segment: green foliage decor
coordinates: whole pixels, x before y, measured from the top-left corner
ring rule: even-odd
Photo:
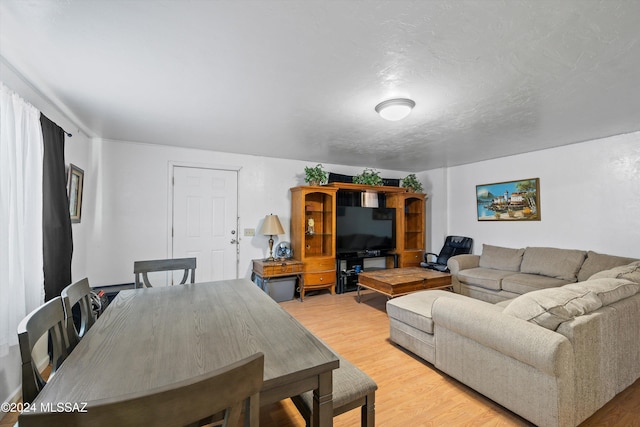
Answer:
[[[328,172],[324,171],[322,164],[318,164],[314,167],[304,167],[305,175],[305,182],[311,185],[317,185],[326,184],[328,177]]]
[[[366,185],[377,186],[383,186],[383,179],[379,176],[379,172],[369,168],[365,168],[363,172],[359,175],[353,176],[353,183]]]
[[[417,179],[415,174],[409,174],[409,175],[401,180],[401,186],[405,188],[409,189],[414,192],[419,193],[423,191],[423,188],[421,183]]]

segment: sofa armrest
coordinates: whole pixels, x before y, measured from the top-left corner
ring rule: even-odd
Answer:
[[[457,255],[452,257],[448,259],[447,265],[452,275],[456,275],[459,271],[467,269],[474,268],[479,266],[480,256],[471,254],[464,254],[462,255]]]
[[[568,339],[560,334],[523,320],[481,306],[470,301],[447,298],[439,298],[433,303],[432,316],[436,328],[443,327],[480,344],[533,367],[552,376],[566,375],[573,371],[572,347]]]

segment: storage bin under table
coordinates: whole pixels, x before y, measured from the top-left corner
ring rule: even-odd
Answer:
[[[301,261],[289,259],[291,260],[277,260],[273,261],[259,260],[253,260],[252,279],[258,286],[276,301],[280,302],[294,299],[297,280],[302,272],[303,266]]]

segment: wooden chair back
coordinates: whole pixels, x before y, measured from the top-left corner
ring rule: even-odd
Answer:
[[[190,274],[190,283],[194,283],[195,281],[196,258],[177,258],[175,259],[164,259],[156,260],[134,261],[135,286],[136,288],[143,287],[152,287],[152,286],[148,278],[148,273],[154,272],[184,270],[183,276],[179,284],[185,284]]]
[[[257,427],[259,423],[259,393],[262,387],[264,370],[264,354],[258,353],[218,370],[197,377],[144,392],[88,402],[84,412],[24,412],[19,417],[19,427],[43,426],[54,427],[114,427],[143,427],[151,426],[180,427],[188,425],[198,425],[199,421],[224,411],[224,427],[237,427],[241,419],[243,406],[245,410],[245,426]]]
[[[55,297],[33,311],[20,322],[17,329],[22,365],[22,384],[23,402],[32,402],[42,389],[46,383],[38,371],[36,362],[33,358],[33,348],[40,338],[48,334],[51,341],[51,373],[49,378],[54,375],[56,371],[69,354],[70,350],[63,304],[61,297]]]
[[[62,290],[61,295],[63,302],[68,332],[67,332],[70,342],[70,347],[74,348],[80,340],[95,322],[96,318],[92,308],[91,295],[92,291],[87,277],[68,286]],[[76,304],[79,308],[80,318],[79,328],[77,330],[73,316],[73,308]]]

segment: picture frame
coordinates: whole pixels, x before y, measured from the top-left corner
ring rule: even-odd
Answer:
[[[476,185],[477,221],[541,221],[540,202],[540,182],[539,177],[519,180],[501,182],[489,184]]]
[[[69,167],[67,188],[68,192],[69,208],[70,217],[72,223],[81,223],[82,202],[84,173],[82,169],[71,163]]]

